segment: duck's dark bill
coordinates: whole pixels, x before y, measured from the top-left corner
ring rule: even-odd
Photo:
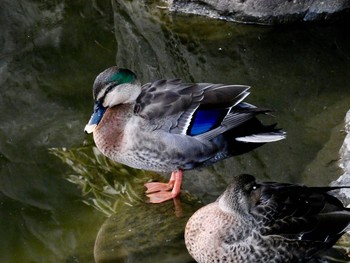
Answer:
[[[88,123],[85,127],[84,131],[87,133],[92,133],[102,118],[106,110],[106,108],[100,103],[96,103],[94,108],[94,112],[91,117]]]

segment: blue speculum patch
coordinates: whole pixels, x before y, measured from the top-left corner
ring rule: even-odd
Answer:
[[[206,132],[219,126],[223,119],[227,113],[227,109],[211,109],[207,110],[199,109],[194,113],[194,115],[190,124],[187,134],[193,136],[201,134]]]

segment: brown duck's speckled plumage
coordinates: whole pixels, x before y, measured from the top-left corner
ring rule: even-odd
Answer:
[[[274,183],[256,183],[255,178],[250,175],[240,175],[230,184],[225,192],[220,196],[216,202],[206,205],[193,214],[186,225],[185,234],[185,241],[188,251],[198,263],[216,262],[220,263],[229,262],[235,263],[258,262],[284,263],[293,262],[317,262],[317,253],[331,247],[350,225],[350,210],[343,207],[339,200],[326,192],[338,188],[310,188],[298,185]]]
[[[141,117],[133,115],[133,107],[129,104],[125,104],[108,109],[94,132],[94,141],[103,154],[115,161],[126,164],[135,168],[151,170],[162,172],[168,172],[177,169],[187,163],[193,163],[202,161],[201,155],[210,154],[214,154],[217,149],[215,145],[201,142],[182,135],[170,135],[162,130],[156,131]],[[134,133],[137,128],[137,134]]]

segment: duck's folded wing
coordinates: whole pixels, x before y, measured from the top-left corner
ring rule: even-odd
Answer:
[[[342,203],[335,197],[328,193],[328,192],[342,187],[308,187],[290,184],[268,183],[263,183],[261,186],[261,198],[258,205],[252,210],[257,220],[261,221],[261,225],[266,226],[261,229],[261,233],[265,235],[281,235],[293,239],[325,242],[333,245],[349,226],[350,222],[350,210],[344,207]]]
[[[231,85],[204,83],[184,83],[178,79],[160,80],[146,84],[142,87],[142,91],[137,99],[134,111],[138,115],[150,121],[157,122],[159,126],[163,124],[168,127],[170,133],[186,134],[192,136],[196,136],[201,135],[220,127],[222,123],[232,125],[233,122],[239,124],[251,118],[257,114],[258,109],[251,105],[242,108],[242,114],[229,116],[230,110],[234,107],[239,104],[249,95],[248,86],[240,85]]]

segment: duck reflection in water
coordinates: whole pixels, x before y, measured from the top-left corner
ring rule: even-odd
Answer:
[[[274,142],[285,138],[285,133],[273,125],[265,126],[255,117],[260,114],[267,114],[269,110],[256,107],[243,101],[249,94],[249,87],[241,85],[229,85],[205,83],[185,83],[178,79],[160,80],[148,83],[142,86],[133,72],[127,69],[110,67],[97,76],[93,86],[93,95],[95,103],[94,112],[85,128],[86,133],[93,133],[94,141],[101,152],[112,160],[135,168],[161,172],[173,172],[168,183],[151,182],[145,184],[150,202],[159,203],[179,196],[183,170],[192,169],[202,165],[209,165],[226,158],[248,152],[268,142]]]
[[[258,183],[252,175],[244,174],[235,177],[233,181],[216,201],[201,208],[191,217],[187,223],[185,231],[185,241],[187,249],[194,259],[199,263],[218,262],[233,262],[237,263],[256,262],[284,263],[291,262],[318,262],[316,258],[319,253],[331,248],[349,227],[350,221],[350,209],[344,207],[340,201],[328,192],[344,187],[308,187],[300,185],[270,182]]]

